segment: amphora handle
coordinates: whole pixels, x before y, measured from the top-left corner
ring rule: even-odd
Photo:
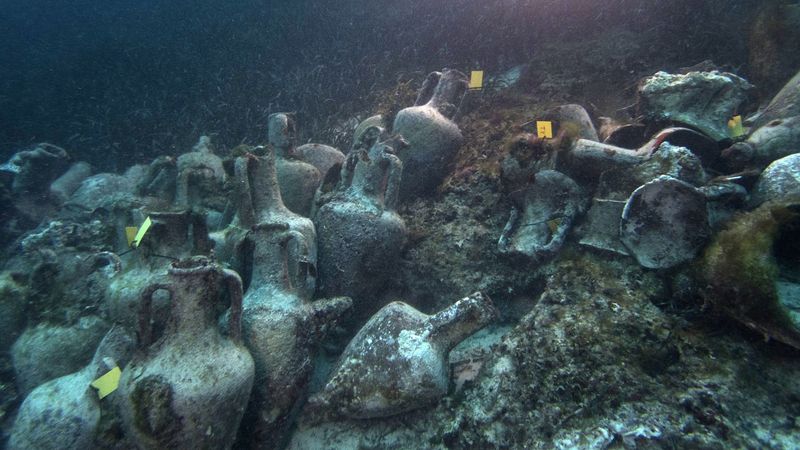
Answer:
[[[228,269],[223,269],[223,279],[226,287],[229,293],[230,302],[229,329],[229,337],[237,342],[241,342],[241,323],[243,303],[243,287],[241,278],[235,271]]]
[[[159,290],[165,290],[169,292],[172,301],[175,297],[175,290],[173,286],[163,283],[154,283],[144,288],[141,294],[141,302],[139,312],[138,325],[139,347],[144,348],[148,347],[152,342],[152,297],[155,292]]]

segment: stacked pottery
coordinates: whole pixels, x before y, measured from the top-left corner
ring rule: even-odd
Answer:
[[[161,277],[171,261],[190,256],[209,253],[210,247],[206,226],[202,216],[188,212],[153,212],[149,214],[152,224],[136,250],[123,257],[121,263],[115,262],[113,267],[118,268],[118,272],[109,284],[105,307],[105,311],[112,320],[131,328],[135,326],[139,305],[139,295],[141,287],[150,283]],[[165,307],[166,299],[156,300],[155,310],[159,311]]]
[[[243,272],[249,283],[243,306],[243,327],[244,339],[255,360],[257,382],[247,421],[252,433],[253,445],[261,447],[276,443],[283,438],[290,424],[289,415],[297,402],[303,398],[308,381],[313,370],[313,353],[327,326],[350,307],[350,299],[338,298],[308,302],[314,292],[316,276],[316,236],[312,221],[290,211],[284,206],[277,180],[274,154],[269,151],[265,157],[257,158],[250,155],[236,161],[237,177],[243,190],[240,196],[237,223],[241,226],[253,224],[238,245]]]
[[[308,217],[310,213],[314,196],[324,174],[321,174],[317,167],[298,158],[295,146],[296,140],[296,125],[292,116],[284,113],[276,113],[269,116],[268,123],[268,141],[275,151],[277,158],[277,167],[278,179],[285,204],[292,212]]]
[[[110,330],[98,347],[91,362],[84,368],[74,373],[57,378],[40,385],[27,396],[20,409],[11,432],[9,449],[59,449],[70,448],[75,449],[94,448],[97,431],[101,421],[102,410],[97,392],[90,388],[90,383],[117,366],[124,367],[133,351],[134,341],[120,326]]]
[[[362,149],[351,151],[343,169],[340,190],[335,198],[320,208],[315,218],[315,222],[319,231],[319,292],[326,296],[345,295],[352,297],[358,315],[371,314],[381,306],[371,304],[370,299],[390,280],[392,268],[396,265],[406,238],[406,229],[403,221],[394,210],[404,165],[394,152],[406,145],[401,137],[394,137],[372,145],[368,152]]]
[[[404,167],[404,175],[400,187],[400,200],[404,201],[432,193],[451,170],[463,137],[458,127],[452,120],[468,87],[466,76],[459,71],[446,69],[442,72],[434,72],[429,75],[424,84],[414,106],[401,110],[396,116],[392,131],[408,141],[409,147],[399,155]]]
[[[221,158],[214,154],[211,146],[210,139],[206,136],[202,136],[191,152],[185,153],[178,157],[177,164],[176,204],[181,207],[198,207],[203,206],[208,197],[211,197],[221,191],[226,175]]]
[[[253,385],[254,365],[252,357],[240,342],[242,287],[239,276],[204,257],[194,257],[171,264],[168,283],[152,283],[141,292],[142,305],[139,323],[139,351],[122,373],[119,386],[121,397],[121,413],[126,434],[137,447],[148,449],[179,448],[230,448],[233,443]],[[152,296],[158,290],[170,292],[171,310],[166,328],[161,338],[152,343]],[[224,293],[230,298],[229,336],[222,336],[217,323],[217,313]]]
[[[255,227],[262,224],[281,224],[289,230],[299,233],[307,244],[307,253],[304,262],[308,267],[308,274],[303,286],[297,286],[301,295],[305,298],[310,298],[314,291],[316,283],[316,270],[317,254],[315,226],[311,220],[293,212],[284,204],[277,173],[278,159],[274,151],[268,150],[264,157],[257,157],[251,154],[238,158],[235,163],[236,181],[239,188],[237,203],[237,215],[234,221],[231,235],[236,241],[227,245],[234,248],[234,260],[239,261],[238,266],[247,283],[251,278],[245,261],[247,249],[243,248],[245,236]]]

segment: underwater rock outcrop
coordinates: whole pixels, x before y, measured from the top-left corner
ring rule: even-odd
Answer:
[[[232,446],[252,388],[254,376],[254,361],[241,342],[242,285],[238,275],[201,256],[175,262],[169,269],[168,282],[151,284],[142,290],[138,332],[138,352],[123,371],[119,384],[122,419],[127,436],[137,447],[151,449],[176,448],[228,448]],[[169,318],[163,334],[157,341],[153,341],[151,298],[157,290],[169,291],[171,303]],[[227,337],[218,330],[217,317],[224,292],[231,302]]]
[[[403,221],[395,211],[403,168],[402,163],[396,153],[406,145],[402,138],[396,136],[374,144],[367,150],[363,148],[350,152],[336,193],[332,200],[319,208],[315,220],[319,234],[319,278],[318,293],[328,297],[344,295],[353,298],[355,314],[359,316],[371,314],[383,305],[370,304],[373,298],[391,277],[392,270],[397,262],[406,239],[406,229]]]
[[[457,112],[468,86],[466,75],[456,70],[446,69],[429,74],[420,91],[414,106],[401,110],[395,118],[392,132],[402,136],[409,144],[408,148],[397,154],[403,162],[404,175],[400,184],[399,198],[403,202],[417,197],[431,194],[453,167],[455,157],[463,141],[463,137],[458,127],[452,120]]]
[[[352,340],[340,357],[330,379],[323,390],[310,399],[308,407],[355,419],[386,417],[434,404],[447,393],[449,378],[448,353],[458,343],[495,319],[498,313],[488,297],[478,292],[460,300],[437,314],[429,316],[402,302],[390,303],[377,312]]]
[[[134,339],[121,328],[117,327],[108,332],[99,345],[90,363],[79,371],[50,381],[39,386],[28,395],[21,406],[12,430],[8,445],[9,449],[19,450],[36,449],[81,449],[98,448],[95,440],[102,414],[100,402],[96,391],[88,387],[91,382],[118,366],[124,367],[133,353]]]
[[[727,125],[729,119],[738,113],[740,107],[748,98],[752,85],[739,76],[725,72],[711,71],[713,72],[690,72],[686,74],[671,74],[664,72],[659,72],[641,81],[638,90],[639,101],[638,106],[639,113],[649,120],[671,122],[684,124],[701,131],[716,141],[721,141],[731,138]]]

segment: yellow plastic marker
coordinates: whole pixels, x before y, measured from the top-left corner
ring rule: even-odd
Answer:
[[[549,139],[553,138],[552,122],[548,121],[537,121],[536,124],[537,130],[537,134],[539,138],[544,138]]]
[[[129,247],[133,245],[132,244],[136,236],[138,229],[138,227],[125,227],[125,231],[127,242]]]
[[[152,224],[150,217],[148,216],[142,224],[138,229],[138,231],[135,236],[131,243],[131,248],[136,248],[140,245],[141,241]]]
[[[469,86],[468,86],[470,90],[478,90],[482,89],[483,83],[483,71],[471,71],[471,76],[469,82]]]
[[[744,127],[743,129],[742,119],[741,115],[736,115],[728,121],[728,125],[731,135],[731,137],[736,138],[741,136],[745,134]]]
[[[118,386],[121,375],[120,367],[116,366],[105,374],[93,381],[90,385],[98,390],[99,399],[102,399],[116,390]]]

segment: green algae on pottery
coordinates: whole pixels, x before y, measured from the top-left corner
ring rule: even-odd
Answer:
[[[767,203],[753,211],[742,215],[733,221],[728,228],[720,233],[706,251],[702,263],[703,275],[707,284],[705,295],[708,301],[725,313],[750,328],[794,347],[800,348],[800,322],[796,309],[797,301],[792,302],[791,293],[797,290],[789,288],[798,281],[791,273],[798,271],[792,262],[785,264],[786,247],[796,249],[797,243],[792,236],[800,225],[800,209],[798,203]]]

